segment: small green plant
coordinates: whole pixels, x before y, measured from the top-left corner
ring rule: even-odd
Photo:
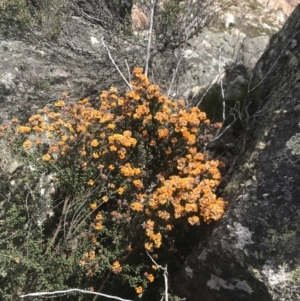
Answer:
[[[52,39],[57,39],[61,33],[61,26],[64,19],[65,13],[67,10],[67,3],[65,0],[61,1],[56,0],[52,1],[48,0],[39,1],[39,7],[32,6],[30,1],[22,0],[3,0],[0,5],[0,31],[3,35],[11,37],[25,38],[27,40],[29,38],[33,39],[37,38]]]
[[[51,86],[47,80],[45,79],[38,79],[37,81],[33,83],[34,90],[37,91],[46,91],[50,90]]]
[[[12,177],[5,177],[5,196],[2,200],[3,209],[0,218],[0,247],[9,255],[0,259],[6,289],[2,293],[9,297],[22,293],[40,290],[63,289],[69,287],[91,288],[98,291],[107,292],[116,287],[130,287],[130,291],[120,290],[120,295],[140,294],[147,288],[151,290],[156,280],[162,281],[162,277],[147,256],[147,252],[160,263],[167,264],[176,257],[183,256],[186,245],[180,243],[180,233],[203,222],[208,223],[220,219],[224,212],[226,203],[223,199],[216,196],[216,189],[220,180],[219,161],[211,159],[208,153],[203,152],[203,147],[211,138],[212,131],[219,128],[222,124],[211,124],[205,113],[196,108],[188,108],[183,101],[172,101],[161,93],[158,86],[149,83],[141,68],[134,68],[132,83],[133,90],[120,97],[116,88],[102,92],[98,107],[92,107],[88,99],[83,99],[76,103],[68,102],[66,92],[53,108],[45,107],[40,114],[32,115],[26,125],[19,125],[16,119],[9,125],[0,127],[0,135],[7,146],[19,152],[19,157],[25,164],[15,175],[16,179],[12,184]]]
[[[256,1],[253,1],[249,3],[249,8],[253,10],[256,10],[258,7],[258,3],[257,5]]]

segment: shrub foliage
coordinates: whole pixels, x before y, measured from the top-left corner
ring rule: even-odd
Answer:
[[[2,0],[0,4],[0,34],[1,34],[7,37],[16,37],[24,39],[28,42],[28,38],[33,41],[36,38],[57,39],[60,35],[65,13],[69,3],[65,0]]]
[[[219,162],[210,158],[209,154],[204,152],[204,147],[211,138],[212,131],[219,128],[221,124],[212,124],[198,108],[188,108],[183,101],[172,101],[162,94],[158,86],[150,83],[140,67],[133,70],[132,90],[120,97],[116,88],[102,92],[98,107],[93,107],[87,98],[74,103],[69,102],[65,92],[52,108],[46,107],[38,114],[31,116],[26,125],[20,125],[16,119],[9,125],[0,126],[0,141],[24,164],[12,174],[2,172],[0,227],[0,248],[6,255],[1,257],[1,271],[2,292],[7,298],[32,291],[60,289],[71,287],[90,288],[100,291],[108,291],[109,284],[123,283],[132,288],[131,292],[141,294],[159,275],[146,253],[147,250],[160,264],[168,264],[166,254],[172,252],[181,254],[182,250],[176,244],[176,235],[184,225],[193,226],[218,220],[223,215],[226,203],[223,199],[216,196],[216,189],[220,181]]]

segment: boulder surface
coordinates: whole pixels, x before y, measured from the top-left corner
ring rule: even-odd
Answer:
[[[171,282],[176,293],[188,301],[230,301],[234,300],[257,301],[281,300],[290,301],[300,300],[300,260],[299,256],[300,244],[300,133],[300,61],[300,6],[298,6],[289,18],[282,30],[271,38],[269,45],[254,69],[256,81],[256,93],[261,105],[255,116],[260,118],[252,130],[252,138],[246,147],[247,151],[226,187],[224,197],[229,203],[227,211],[224,216],[207,236],[205,240],[201,241],[188,258],[176,277]]]

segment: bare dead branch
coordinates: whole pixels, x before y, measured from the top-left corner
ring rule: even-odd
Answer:
[[[86,294],[91,294],[99,296],[102,296],[107,298],[112,299],[123,301],[134,301],[132,300],[124,299],[122,298],[110,295],[99,293],[91,291],[81,290],[83,289],[72,288],[74,289],[62,290],[50,292],[41,292],[31,293],[19,296],[20,298],[31,297],[43,296],[52,295],[62,294],[66,294],[74,292],[78,292]]]
[[[150,26],[148,36],[148,42],[147,51],[145,67],[145,73],[146,77],[148,75],[149,59],[150,57],[151,41],[153,26],[154,9],[156,0],[151,0],[151,9],[150,22]]]
[[[165,297],[164,295],[165,301],[168,301],[168,276],[167,265],[164,267],[158,264],[149,253],[150,252],[146,251],[147,253],[147,254],[151,260],[156,266],[159,269],[163,270],[164,281],[165,285]]]
[[[108,54],[111,61],[123,79],[131,91],[132,89],[133,91],[131,84],[128,82],[123,74],[120,70],[116,63],[112,57],[112,56],[108,47],[105,43],[104,41],[104,37],[102,37],[101,40],[102,44],[106,50]]]

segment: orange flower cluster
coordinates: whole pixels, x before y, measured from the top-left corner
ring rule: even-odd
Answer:
[[[132,202],[130,206],[133,211],[135,211],[140,212],[144,210],[144,208],[143,204],[142,204],[138,202]]]
[[[19,126],[17,129],[18,133],[27,133],[31,132],[31,127],[25,126]]]
[[[141,286],[139,286],[135,288],[137,294],[141,294],[143,291],[143,287]]]
[[[120,170],[123,175],[127,177],[139,175],[141,171],[140,168],[132,168],[130,164],[131,163],[127,163],[123,166],[120,166]]]
[[[153,282],[155,278],[153,275],[154,274],[147,274],[145,275],[149,282]]]
[[[121,273],[122,269],[121,265],[120,265],[119,261],[115,261],[113,264],[111,269],[113,273],[117,274]]]
[[[219,219],[224,213],[226,202],[216,196],[216,189],[220,182],[219,161],[210,159],[208,154],[204,153],[203,147],[213,129],[221,125],[211,125],[205,113],[196,108],[187,108],[184,101],[173,101],[162,95],[157,85],[151,85],[140,67],[133,70],[132,85],[133,89],[121,97],[115,87],[101,93],[98,107],[93,108],[88,99],[82,99],[76,104],[67,102],[65,94],[53,107],[53,111],[45,107],[42,115],[33,115],[26,125],[15,125],[18,134],[23,137],[23,149],[38,149],[45,140],[49,146],[47,153],[40,154],[40,161],[45,167],[56,165],[57,169],[70,168],[80,174],[81,184],[90,193],[89,202],[91,218],[89,227],[91,243],[99,243],[109,231],[120,231],[121,227],[117,228],[120,223],[127,223],[127,230],[131,225],[132,217],[136,217],[144,226],[144,248],[149,251],[160,248],[166,235],[175,228],[178,219],[183,219],[191,225],[198,225],[203,221],[208,223]],[[81,266],[89,267],[88,274],[93,275],[90,265],[85,263],[95,259],[91,253],[81,259]],[[109,267],[114,274],[122,273],[122,266],[116,261]],[[109,207],[114,216],[110,219],[101,210],[101,205]],[[131,241],[125,241],[127,236],[123,233],[124,245],[122,250],[126,250]],[[143,286],[138,286],[135,290],[139,293],[143,291]],[[153,275],[149,275],[147,279],[151,282],[155,279]],[[123,254],[118,254],[113,258],[122,258]],[[57,179],[57,186],[62,181],[67,179]]]
[[[123,135],[119,134],[115,134],[111,136],[108,137],[108,140],[110,144],[115,144],[113,143],[118,142],[124,146],[127,147],[135,146],[137,142],[138,141],[134,138],[131,138],[132,133],[128,130],[123,132]]]

